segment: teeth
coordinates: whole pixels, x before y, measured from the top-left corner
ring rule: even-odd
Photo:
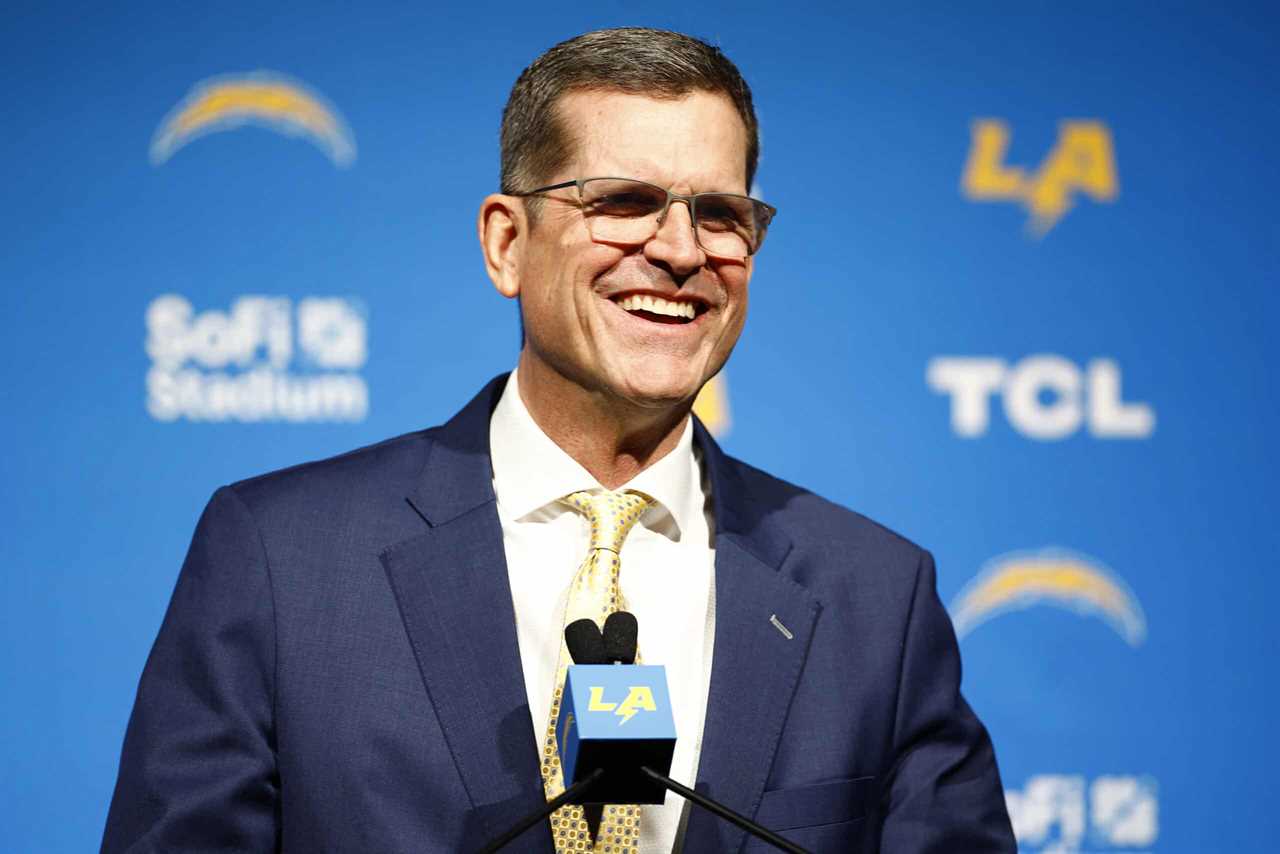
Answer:
[[[632,295],[618,301],[618,305],[626,311],[642,310],[661,315],[691,319],[695,318],[696,310],[692,303],[668,301],[662,298],[649,295]]]

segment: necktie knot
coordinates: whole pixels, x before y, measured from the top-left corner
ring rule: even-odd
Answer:
[[[616,492],[612,491],[598,492],[581,491],[569,495],[562,500],[586,516],[591,528],[590,549],[604,549],[620,554],[623,542],[630,531],[652,501],[648,496],[634,491]]]

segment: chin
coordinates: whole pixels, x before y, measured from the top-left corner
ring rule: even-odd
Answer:
[[[620,396],[639,406],[664,409],[693,401],[705,380],[701,373],[692,372],[688,364],[676,366],[662,366],[649,363],[633,366],[614,386]]]

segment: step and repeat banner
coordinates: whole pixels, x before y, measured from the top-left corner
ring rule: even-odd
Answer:
[[[0,814],[6,851],[91,851],[100,837],[134,690],[201,507],[219,485],[441,422],[517,358],[517,310],[488,284],[474,233],[479,200],[497,187],[499,113],[520,69],[554,42],[599,26],[642,25],[689,31],[721,46],[753,85],[763,133],[757,193],[780,210],[755,270],[747,330],[725,372],[705,390],[698,409],[731,453],[873,517],[933,551],[965,661],[964,691],[992,732],[1020,845],[1025,852],[1274,851],[1280,827],[1271,797],[1278,745],[1272,727],[1277,559],[1276,474],[1280,168],[1275,164],[1277,14],[1262,4],[1035,4],[766,6],[651,4],[642,10],[566,4],[438,8],[423,4],[37,5],[13,11],[4,36],[4,347],[3,578]]]

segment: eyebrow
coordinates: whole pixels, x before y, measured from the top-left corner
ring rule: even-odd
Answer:
[[[607,167],[603,167],[603,171],[599,169],[584,171],[579,177],[583,178],[606,177],[633,179],[652,184],[669,190],[673,186],[672,182],[658,178],[644,170]],[[716,185],[703,188],[696,186],[691,186],[688,194],[713,193],[721,193],[741,195],[749,194],[749,190],[729,189]]]
[[[664,168],[655,161],[639,154],[635,159],[629,162],[629,166],[623,166],[620,161],[608,161],[616,165],[602,168],[616,170],[611,172],[596,170],[582,173],[579,177],[608,177],[633,178],[667,188],[671,186],[668,181],[659,179],[653,176],[664,174]],[[737,194],[750,194],[750,187],[742,190],[726,189],[718,187],[701,189],[694,187],[689,188],[691,193],[713,192]],[[730,178],[728,183],[732,185],[741,178]]]

